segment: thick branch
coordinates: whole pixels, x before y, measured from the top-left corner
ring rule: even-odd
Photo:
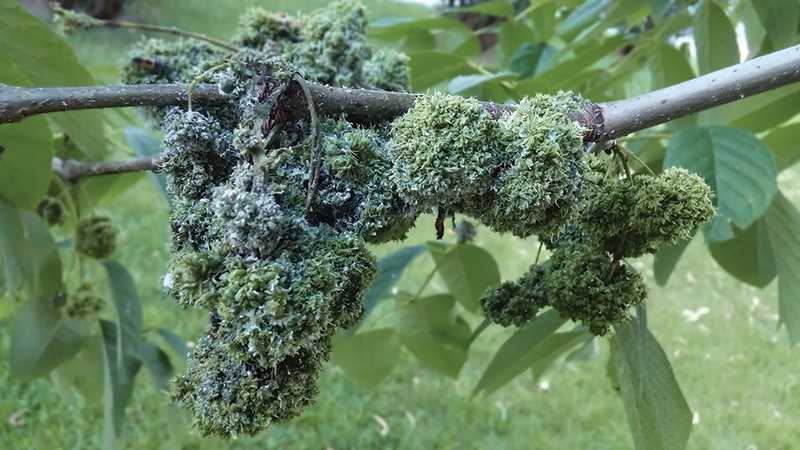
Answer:
[[[0,124],[19,121],[31,115],[62,111],[115,107],[146,106],[160,106],[188,104],[188,85],[178,84],[160,84],[45,88],[24,88],[0,84]],[[221,105],[230,102],[229,97],[220,91],[217,85],[201,84],[194,88],[192,96],[193,103]]]
[[[609,140],[721,105],[800,81],[800,45],[798,45],[733,66],[669,87],[630,99],[599,104],[604,122],[604,130],[597,133],[599,140]]]
[[[52,165],[52,171],[65,180],[71,182],[77,182],[80,178],[85,177],[130,172],[153,170],[158,170],[160,164],[162,160],[161,155],[153,155],[155,156],[144,157],[120,161],[82,162],[70,159],[64,160],[57,158],[53,158]]]

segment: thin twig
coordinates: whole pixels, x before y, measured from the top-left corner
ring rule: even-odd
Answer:
[[[84,177],[113,174],[119,173],[151,170],[152,171],[157,171],[162,161],[162,155],[151,156],[118,161],[82,162],[70,159],[53,158],[52,165],[52,171],[66,181],[73,183]]]
[[[192,94],[194,89],[198,82],[204,78],[208,75],[216,71],[224,68],[228,66],[230,62],[225,62],[207,70],[194,79],[189,85],[188,90],[187,96],[188,100],[188,110],[192,112]]]
[[[313,140],[310,159],[310,170],[308,191],[306,204],[306,208],[310,210],[317,188],[322,162],[319,126],[315,104],[313,97],[305,79],[298,74],[294,74],[293,78],[300,86],[304,93],[311,122],[311,127],[313,135]]]

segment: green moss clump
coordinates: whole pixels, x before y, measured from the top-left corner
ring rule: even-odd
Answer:
[[[102,259],[107,257],[116,249],[116,244],[117,230],[108,216],[91,216],[82,219],[78,222],[75,232],[75,249],[80,253],[87,256],[98,259]]]
[[[104,308],[106,303],[105,299],[96,293],[90,284],[86,283],[81,283],[72,294],[69,295],[62,311],[65,316],[72,319],[75,318],[82,319],[92,317],[98,314]]]
[[[578,216],[582,187],[582,176],[586,166],[583,160],[583,129],[568,116],[569,111],[577,110],[583,102],[570,93],[560,93],[554,96],[539,95],[522,100],[513,114],[500,121],[507,144],[501,157],[503,163],[496,177],[492,204],[477,216],[486,224],[499,232],[510,232],[522,238],[535,234],[546,238],[559,233],[567,223]]]
[[[362,82],[366,87],[383,90],[399,92],[405,92],[410,91],[411,85],[411,72],[408,64],[410,60],[406,54],[389,48],[379,48],[373,52],[372,57],[364,63],[362,71]]]
[[[625,264],[615,261],[604,251],[588,244],[565,242],[553,251],[550,259],[549,272],[546,281],[546,286],[549,304],[561,314],[576,322],[581,322],[588,327],[590,332],[599,336],[605,335],[612,327],[621,323],[629,317],[628,309],[644,301],[646,294],[646,287],[640,274],[633,271]]]
[[[274,45],[278,47],[274,50],[282,51],[282,43],[287,42],[294,42],[298,40],[299,28],[293,19],[281,13],[272,13],[260,7],[251,7],[240,17],[238,26],[231,40],[234,45],[248,47],[258,50],[264,50],[268,51],[273,50],[264,46]]]
[[[63,221],[66,213],[64,204],[59,199],[54,197],[46,196],[39,204],[36,209],[36,213],[50,226],[60,225]]]
[[[661,244],[673,244],[688,237],[702,223],[712,219],[715,213],[711,200],[711,191],[701,178],[682,169],[669,168],[656,177],[641,175],[634,177],[632,183],[626,179],[605,180],[591,189],[591,194],[587,198],[582,220],[582,225],[593,241],[606,251],[618,257],[636,257],[656,251]]]
[[[536,319],[538,311],[548,305],[547,289],[545,285],[547,278],[547,270],[540,266],[534,265],[526,275],[514,282],[505,282],[500,285],[489,287],[479,301],[485,317],[502,326],[506,327],[512,325],[521,327]]]
[[[185,83],[190,82],[204,72],[217,65],[225,58],[229,51],[212,46],[201,41],[186,39],[180,39],[173,41],[150,38],[142,41],[131,50],[129,59],[120,67],[120,81],[124,84]],[[152,61],[156,65],[143,64],[144,61]]]
[[[455,210],[478,210],[480,206],[472,204],[492,187],[495,166],[498,164],[499,144],[502,140],[499,126],[477,100],[437,93],[419,98],[412,109],[392,123],[390,150],[395,162],[392,178],[400,194],[407,198],[413,207],[423,210],[439,207]]]
[[[306,18],[301,27],[299,42],[287,44],[285,48],[285,59],[301,70],[307,80],[338,86],[355,86],[361,83],[363,63],[371,57],[371,51],[366,39],[365,30],[367,25],[366,12],[360,2],[346,1],[335,1],[323,10]]]

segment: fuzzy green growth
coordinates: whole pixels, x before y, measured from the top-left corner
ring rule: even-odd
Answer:
[[[73,293],[69,295],[62,311],[65,316],[71,319],[77,318],[82,319],[92,317],[98,314],[104,307],[106,302],[104,298],[98,295],[88,283],[81,283]]]
[[[67,36],[71,36],[79,29],[88,29],[92,27],[95,19],[86,14],[62,8],[59,2],[51,2],[50,6],[53,11],[54,15],[53,19],[56,26],[57,30]]]
[[[522,327],[535,319],[538,311],[548,305],[547,291],[545,285],[548,275],[546,270],[540,266],[533,265],[526,275],[514,282],[505,282],[500,285],[489,287],[479,301],[485,317],[500,325],[505,327],[513,325],[518,327]]]
[[[190,82],[207,70],[221,63],[226,55],[227,51],[196,40],[182,39],[171,41],[152,38],[140,42],[130,51],[130,59],[120,67],[120,81],[124,84],[182,83]],[[154,67],[142,63],[142,60],[150,60],[156,63]]]
[[[36,213],[50,226],[60,225],[63,221],[66,213],[64,204],[59,199],[54,197],[46,196],[39,204],[36,209]]]
[[[248,47],[259,50],[271,51],[270,46],[276,46],[275,50],[282,50],[282,43],[287,42],[294,42],[298,40],[299,29],[298,25],[294,20],[282,13],[273,13],[259,7],[251,7],[240,17],[238,26],[231,40],[234,45]]]
[[[591,245],[565,242],[552,252],[546,284],[549,305],[571,320],[583,323],[594,335],[603,336],[613,327],[628,319],[628,309],[640,303],[646,298],[646,287],[641,275],[630,269],[626,264],[615,261],[605,252]]]
[[[476,100],[436,93],[432,95],[419,98],[411,110],[393,122],[390,149],[395,162],[392,178],[400,194],[407,198],[413,207],[424,210],[440,207],[453,210],[478,209],[473,204],[492,187],[494,170],[498,163],[499,144],[501,137],[499,125]]]
[[[510,232],[522,238],[533,234],[549,237],[559,233],[569,221],[577,217],[582,188],[582,174],[586,168],[583,159],[583,129],[568,116],[569,111],[577,110],[583,101],[572,94],[563,92],[553,96],[539,95],[521,100],[514,113],[500,121],[506,146],[501,157],[503,163],[495,177],[492,200],[487,211],[483,211],[478,217],[497,232]]]
[[[477,235],[477,231],[474,224],[471,221],[463,220],[458,223],[454,225],[454,233],[456,234],[457,242],[460,244],[473,242]]]
[[[81,219],[76,226],[75,234],[75,249],[80,253],[87,256],[98,259],[102,259],[107,257],[116,249],[116,244],[117,230],[108,216],[92,216]]]
[[[364,63],[362,71],[362,80],[364,85],[376,89],[401,92],[410,90],[411,82],[411,71],[408,65],[410,59],[406,54],[387,48],[381,48],[374,51],[372,57]]]
[[[620,258],[635,257],[654,252],[663,244],[673,244],[690,237],[700,224],[710,220],[716,215],[711,200],[711,190],[700,177],[679,168],[669,168],[657,176],[639,175],[633,178],[633,183],[626,179],[604,180],[590,189],[582,219],[582,225],[593,241],[606,251]]]

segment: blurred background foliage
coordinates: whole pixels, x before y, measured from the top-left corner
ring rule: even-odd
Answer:
[[[758,0],[684,2],[663,0],[533,0],[529,2],[490,2],[441,18],[441,10],[415,3],[364,1],[374,21],[369,33],[377,44],[398,47],[410,54],[415,91],[440,90],[502,102],[535,93],[571,89],[596,102],[630,97],[797,43],[798,6],[792,2],[763,2],[779,6],[766,12]],[[534,368],[487,396],[470,397],[498,348],[515,331],[491,325],[469,346],[469,356],[455,380],[427,367],[404,349],[387,355],[388,376],[352,375],[353,358],[339,346],[322,374],[318,402],[290,424],[274,425],[257,436],[228,441],[196,436],[185,413],[169,404],[158,376],[140,375],[126,409],[120,448],[626,448],[634,446],[622,403],[606,377],[607,340],[595,340],[541,372]],[[662,345],[693,414],[689,448],[791,448],[800,416],[799,363],[779,322],[777,264],[758,213],[748,230],[733,229],[736,239],[706,245],[702,236],[674,251],[630,262],[649,281],[648,326]],[[9,364],[10,318],[19,305],[0,300],[0,389],[1,447],[6,448],[94,448],[103,446],[103,360],[84,350],[50,375],[25,382],[12,375]],[[145,340],[169,349],[164,328],[189,341],[203,332],[208,318],[202,312],[181,309],[162,294],[161,281],[169,254],[169,206],[158,186],[141,173],[83,181],[79,207],[108,213],[120,230],[115,258],[126,266],[141,299]],[[633,137],[626,143],[654,168],[660,169],[673,135],[692,125],[736,125],[762,137],[781,171],[776,186],[790,201],[800,201],[796,108],[800,88],[793,86],[678,121]],[[227,40],[244,8],[251,5],[292,13],[313,11],[329,2],[301,0],[249,2],[136,0],[98,9],[100,15],[187,29]],[[142,38],[139,31],[98,29],[65,40],[99,83],[116,83],[116,64],[126,59],[127,45]],[[496,235],[479,226],[474,244],[491,253],[503,280],[519,278],[536,258],[539,242]],[[131,111],[104,111],[102,123],[108,160],[147,151],[147,136],[137,141],[125,127],[144,125]],[[410,262],[394,292],[416,292],[434,268],[434,250]],[[406,241],[372,248],[379,257],[411,245],[424,245],[434,237],[434,217],[425,216]],[[382,301],[373,312],[364,330],[391,325],[391,301]],[[425,288],[428,294],[456,291],[438,273]],[[71,155],[85,153],[92,143],[82,142],[80,150],[62,148],[73,144],[56,141],[55,148]],[[46,19],[47,12],[43,2],[25,2],[24,7]],[[168,351],[169,366],[182,371],[180,352]],[[482,322],[478,314],[461,312],[473,330]],[[108,307],[100,317],[114,321],[116,316]],[[448,231],[444,242],[455,243],[456,235]],[[697,37],[702,28],[710,37]]]

